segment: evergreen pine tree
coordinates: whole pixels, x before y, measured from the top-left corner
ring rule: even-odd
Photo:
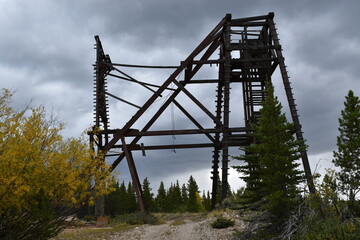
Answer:
[[[165,212],[166,210],[166,191],[164,185],[164,184],[161,180],[159,188],[157,192],[157,195],[155,199],[156,204],[158,212]]]
[[[118,181],[115,185],[115,190],[108,195],[108,202],[110,210],[112,215],[117,215],[126,213],[130,212],[130,201],[126,187],[124,182],[123,181],[120,185]]]
[[[303,142],[296,140],[293,135],[294,131],[294,125],[287,122],[285,115],[281,113],[282,107],[274,95],[274,87],[269,83],[266,87],[266,100],[263,104],[263,107],[260,111],[260,117],[258,123],[252,127],[254,131],[253,136],[257,143],[243,148],[246,154],[236,158],[245,161],[245,165],[236,167],[237,170],[245,175],[243,179],[247,184],[247,196],[249,200],[260,202],[263,208],[268,210],[274,218],[274,224],[282,224],[290,213],[295,203],[295,199],[300,192],[297,185],[302,182],[304,178],[301,171],[297,169],[300,164],[295,161],[301,158],[300,153],[304,147]]]
[[[128,204],[128,212],[131,213],[138,211],[138,206],[135,193],[134,188],[131,182],[130,183],[129,181],[127,190]]]
[[[128,195],[124,181],[123,181],[120,186],[119,191],[119,201],[118,203],[119,207],[118,214],[121,214],[128,213],[130,208],[130,200],[128,196]]]
[[[202,199],[202,203],[206,211],[211,211],[211,199],[209,191],[207,191],[207,195],[205,195],[205,191],[203,191]]]
[[[199,190],[198,187],[198,186],[195,180],[192,176],[190,176],[187,187],[188,191],[188,197],[187,206],[187,210],[190,212],[197,212],[200,210],[201,206],[198,205],[198,199],[197,195]]]
[[[178,212],[182,210],[182,202],[181,191],[178,180],[177,179],[176,185],[175,183],[172,187],[171,193],[169,189],[169,199],[171,202],[171,211],[174,212]]]
[[[150,183],[147,177],[146,177],[143,182],[143,194],[145,202],[149,211],[152,212],[156,210],[155,208],[154,195],[151,191]]]
[[[182,205],[186,205],[188,198],[188,190],[186,184],[183,184],[181,188],[181,193]]]
[[[245,162],[245,164],[240,166],[234,166],[232,167],[242,174],[242,178],[246,184],[246,188],[242,197],[241,202],[243,204],[252,206],[257,207],[254,203],[258,203],[262,200],[265,195],[262,188],[262,181],[261,177],[262,173],[262,169],[260,164],[258,154],[254,152],[255,145],[252,145],[240,148],[241,150],[245,152],[244,155],[236,156],[232,158]]]
[[[107,195],[107,202],[105,202],[109,205],[107,208],[110,212],[106,214],[110,214],[113,216],[120,214],[121,214],[121,199],[120,186],[119,182],[116,182],[114,185],[115,190]]]
[[[355,96],[353,92],[350,89],[344,103],[345,108],[341,112],[341,118],[339,118],[339,129],[340,134],[337,138],[337,151],[334,151],[334,157],[333,162],[335,166],[340,167],[340,171],[336,174],[339,181],[340,190],[347,196],[349,203],[349,209],[352,211],[354,207],[356,196],[360,190],[360,114],[360,102],[359,97]]]
[[[166,198],[165,211],[168,212],[175,212],[175,208],[176,208],[174,201],[173,203],[174,193],[174,187],[173,183],[171,183],[169,189],[167,191]]]

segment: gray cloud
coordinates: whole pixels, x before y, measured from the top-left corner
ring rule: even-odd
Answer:
[[[0,80],[3,87],[17,90],[15,105],[24,105],[32,99],[34,105],[43,104],[50,112],[51,109],[67,123],[67,129],[64,133],[68,136],[78,135],[92,123],[92,65],[95,57],[93,36],[98,34],[102,39],[105,51],[110,54],[114,62],[140,64],[153,64],[176,65],[188,55],[206,35],[228,12],[235,18],[266,14],[271,11],[275,11],[275,19],[299,110],[305,136],[310,146],[309,153],[315,162],[319,156],[328,155],[334,150],[337,132],[337,119],[343,106],[344,98],[350,88],[359,96],[360,32],[357,25],[360,21],[358,12],[359,4],[356,0],[349,1],[307,0],[293,2],[282,0],[268,1],[264,0],[248,1],[185,0],[179,1],[152,0],[120,1],[109,0],[101,1],[89,0],[69,1],[44,1],[2,0],[0,4],[0,31],[2,35],[0,42]],[[147,176],[154,179],[166,178],[178,174],[189,175],[193,172],[211,168],[211,149],[206,149],[188,151],[180,150],[175,154],[170,151],[152,151],[146,159],[139,156],[137,162],[141,177]],[[111,91],[137,104],[143,104],[151,94],[145,90],[139,90],[138,86],[117,80],[110,80]],[[111,127],[121,127],[137,110],[111,100]],[[169,71],[143,71],[136,69],[124,69],[127,73],[141,80],[159,84],[167,78]],[[213,110],[215,93],[212,87],[190,89],[204,104]],[[212,121],[201,114],[183,98],[184,103],[208,128],[213,125]],[[166,112],[154,128],[171,128],[170,112]],[[284,110],[288,111],[280,79],[274,78],[276,91],[283,102]],[[175,120],[177,129],[191,126],[177,110]],[[242,112],[241,107],[232,119],[233,123],[242,121]],[[216,73],[216,69],[203,71],[203,77]],[[233,95],[231,104],[241,104],[241,99]],[[146,114],[139,124],[143,123],[150,114]],[[234,88],[231,92],[235,94],[239,91]],[[238,154],[235,148],[232,154]],[[125,168],[122,162],[120,169]],[[163,140],[147,140],[155,142]],[[164,141],[172,142],[171,138]]]

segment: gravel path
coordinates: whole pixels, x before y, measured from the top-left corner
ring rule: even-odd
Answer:
[[[208,218],[208,219],[198,222],[190,220],[185,220],[183,224],[173,224],[173,221],[170,221],[165,224],[157,225],[143,225],[131,230],[119,233],[116,233],[107,239],[118,240],[191,240],[220,240],[233,239],[233,233],[237,230],[241,230],[244,226],[244,222],[238,219],[235,219],[236,225],[232,227],[225,229],[213,229],[210,224],[213,222],[214,218]]]

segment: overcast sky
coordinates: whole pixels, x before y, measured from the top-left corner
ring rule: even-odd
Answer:
[[[252,0],[173,0],[97,0],[38,0],[34,1],[18,0],[0,0],[0,75],[1,87],[15,90],[14,104],[20,108],[32,101],[32,106],[44,105],[48,111],[58,115],[66,124],[65,136],[78,136],[93,123],[92,102],[93,72],[92,65],[95,60],[94,35],[99,35],[106,53],[117,63],[160,65],[179,65],[222,18],[229,12],[235,18],[262,15],[275,11],[275,21],[298,108],[305,137],[309,146],[309,157],[313,171],[319,159],[322,169],[329,166],[336,141],[338,121],[346,93],[351,89],[360,97],[360,2],[356,0],[343,1],[321,0],[288,1]],[[184,184],[192,173],[202,189],[210,189],[211,149],[189,150],[168,150],[147,152],[147,158],[135,153],[135,158],[141,180],[147,176],[153,188],[157,190],[160,179],[168,184],[178,179]],[[129,83],[109,80],[109,91],[139,105],[143,104],[150,95]],[[137,110],[118,102],[111,102],[110,123],[111,128],[120,128]],[[128,73],[140,80],[161,84],[171,72],[167,70],[146,71],[142,69],[123,69]],[[215,88],[195,87],[190,90],[206,104],[214,104]],[[171,114],[168,110],[155,127],[159,129],[172,129]],[[242,116],[239,93],[235,87],[232,91],[232,106],[239,104],[240,112],[234,111],[234,122]],[[176,129],[189,127],[181,114],[175,108],[173,121]],[[275,87],[286,112],[288,107],[285,101],[281,80],[274,78]],[[147,140],[149,144],[156,142],[181,143],[189,139],[168,137],[157,140]],[[120,180],[128,180],[129,173],[123,161],[118,168]],[[237,174],[231,171],[230,180],[234,189],[240,185]],[[216,73],[216,69],[208,69],[207,74]],[[232,155],[240,154],[238,150],[232,148]],[[230,164],[240,164],[234,160]]]

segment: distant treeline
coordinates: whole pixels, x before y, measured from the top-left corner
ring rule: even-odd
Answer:
[[[200,191],[196,180],[190,175],[188,182],[180,185],[178,180],[176,183],[171,183],[169,188],[166,189],[162,180],[156,194],[154,194],[150,185],[149,179],[145,178],[142,185],[144,197],[147,207],[150,212],[194,212],[211,211],[211,195],[209,191]],[[115,182],[115,190],[108,195],[106,197],[105,203],[106,213],[113,216],[140,211],[136,198],[134,188],[131,182],[127,183],[123,182]],[[92,207],[86,207],[81,210],[81,215],[92,215],[93,211]],[[229,187],[231,197],[235,197],[236,194],[231,192]],[[216,201],[220,204],[220,196]],[[219,183],[219,193],[221,184]]]

